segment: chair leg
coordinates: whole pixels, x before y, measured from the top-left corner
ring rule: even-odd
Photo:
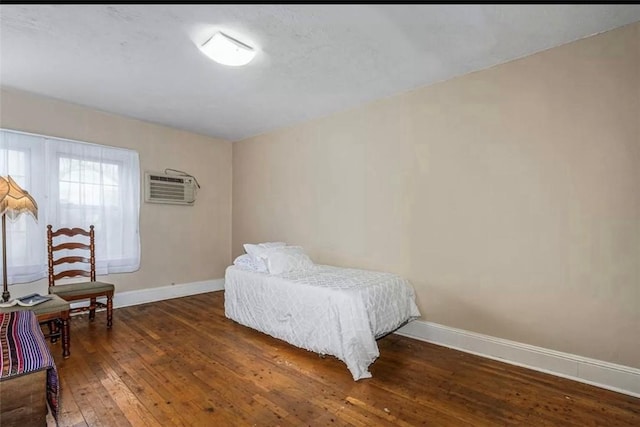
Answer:
[[[91,298],[90,301],[89,320],[94,320],[95,318],[96,300],[96,298]]]
[[[50,341],[53,343],[57,342],[57,340],[59,333],[59,326],[57,320],[51,320],[47,322],[49,333]]]
[[[112,325],[112,309],[113,309],[112,305],[112,300],[113,296],[108,294],[107,299],[107,328],[111,329]]]
[[[69,337],[70,333],[70,328],[69,321],[68,317],[63,317],[65,318],[60,319],[61,327],[61,332],[63,351],[63,358],[67,359],[70,355],[70,341]]]

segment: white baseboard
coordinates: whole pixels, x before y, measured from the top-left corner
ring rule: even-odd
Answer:
[[[161,287],[122,292],[115,292],[113,300],[113,307],[118,308],[181,297],[222,290],[224,289],[224,279],[213,279],[204,281],[173,285]],[[87,304],[85,303],[72,303],[71,308]]]
[[[636,397],[640,397],[640,369],[630,367],[552,350],[445,326],[434,323],[416,320],[399,329],[397,334],[485,357],[589,384]]]

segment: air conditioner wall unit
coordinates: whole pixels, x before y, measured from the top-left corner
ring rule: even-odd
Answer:
[[[194,204],[196,196],[196,185],[195,178],[190,176],[170,175],[162,173],[149,172],[145,172],[145,201],[151,203],[190,205]]]

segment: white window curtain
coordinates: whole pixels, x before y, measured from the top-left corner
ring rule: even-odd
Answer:
[[[39,218],[37,223],[30,214],[21,214],[14,222],[6,217],[6,236],[8,284],[34,281],[46,276],[47,267],[46,254],[46,229],[44,223],[46,217],[41,209],[46,193],[46,182],[43,178],[45,148],[42,138],[35,136],[10,132],[0,131],[0,175],[5,177],[9,174],[19,186],[28,192],[38,202],[39,212]],[[0,262],[0,273],[4,267]],[[0,245],[0,257],[2,249]]]
[[[0,175],[9,175],[35,198],[39,209],[37,223],[26,215],[21,215],[16,223],[7,227],[8,280],[10,284],[27,282],[46,277],[46,225],[51,224],[54,229],[65,227],[79,227],[88,229],[90,225],[95,225],[96,243],[96,267],[98,275],[135,271],[139,269],[140,257],[139,220],[140,198],[140,174],[138,153],[130,150],[6,130],[0,130]],[[20,235],[20,227],[26,228],[28,235]],[[13,152],[25,153],[23,158]]]

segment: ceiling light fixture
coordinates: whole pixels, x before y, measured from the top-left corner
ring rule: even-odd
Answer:
[[[231,66],[240,66],[245,65],[251,61],[255,56],[256,52],[252,47],[233,38],[221,32],[217,32],[199,48],[209,57],[220,64]]]

